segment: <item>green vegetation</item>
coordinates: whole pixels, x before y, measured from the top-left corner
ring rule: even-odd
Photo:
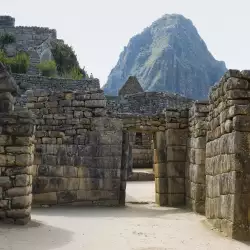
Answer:
[[[3,50],[5,46],[5,45],[14,43],[16,41],[15,37],[11,34],[7,33],[0,35],[0,44],[1,50]]]
[[[87,75],[86,71],[85,70],[80,68],[75,52],[71,46],[69,46],[61,41],[57,41],[59,42],[54,42],[52,46],[52,54],[55,61],[57,68],[58,75],[66,78],[70,78],[78,80],[86,77]]]
[[[10,63],[9,63],[11,70],[12,73],[16,73],[23,74],[27,73],[29,66],[30,61],[29,59],[29,55],[24,52],[20,52],[14,57],[9,59]]]
[[[0,50],[0,61],[5,65],[6,65],[9,70],[11,70],[12,73],[16,73],[23,74],[27,73],[27,72],[29,65],[30,62],[28,54],[27,54],[24,52],[20,52],[14,57],[7,57],[7,56],[3,50]]]
[[[24,52],[21,52],[17,53],[15,57],[8,57],[5,52],[5,50],[4,50],[6,45],[14,43],[16,41],[15,37],[12,34],[6,33],[0,35],[0,60],[12,73],[16,73],[23,74],[27,73],[30,61],[29,59],[29,55]]]
[[[83,79],[83,75],[80,69],[76,67],[73,68],[69,71],[71,72],[65,73],[61,76],[64,78],[67,78],[76,80],[80,80]]]
[[[46,61],[42,62],[39,64],[37,66],[40,71],[42,75],[42,76],[53,77],[56,75],[56,71],[57,67],[56,62],[53,60],[49,61]]]

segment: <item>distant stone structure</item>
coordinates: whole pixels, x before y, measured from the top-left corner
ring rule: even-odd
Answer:
[[[133,165],[133,146],[144,144],[144,134],[150,134],[152,141],[152,161],[155,178],[156,203],[161,206],[188,206],[195,212],[203,214],[212,225],[229,237],[239,240],[250,240],[249,216],[250,200],[249,164],[250,146],[249,142],[250,132],[250,71],[229,70],[217,85],[211,89],[208,102],[199,102],[168,93],[147,93],[127,94],[122,98],[106,99],[97,79],[91,79],[78,81],[25,75],[10,75],[0,62],[0,219],[8,223],[25,224],[30,221],[32,205],[53,205],[62,204],[124,206],[126,198],[126,184]],[[11,25],[12,19],[3,17],[2,26]],[[131,105],[130,100],[134,100]]]
[[[137,93],[144,92],[142,87],[141,86],[139,82],[135,76],[130,76],[127,81],[122,87],[119,91],[118,95],[120,96],[124,96],[129,94],[133,94]]]
[[[139,82],[136,77],[128,77],[128,79],[120,90],[118,97],[107,97],[108,100],[107,105],[109,112],[114,113],[129,113],[151,115],[157,115],[161,113],[166,108],[182,109],[189,108],[192,104],[193,100],[183,97],[179,95],[165,92],[144,92]],[[153,152],[152,143],[152,134],[146,133],[137,132],[131,134],[131,139],[133,142],[132,155],[133,153],[133,168],[153,168],[153,160],[152,156]],[[137,138],[141,138],[141,142],[139,144],[136,140]]]
[[[33,75],[37,75],[39,72],[35,65],[46,59],[52,59],[51,54],[52,56],[51,49],[51,41],[57,41],[57,35],[56,30],[52,29],[39,27],[35,27],[15,26],[15,18],[8,16],[0,16],[0,34],[8,33],[14,35],[16,42],[12,44],[7,45],[6,51],[9,56],[13,56],[16,52],[23,51],[27,52],[30,56],[30,63],[29,67],[28,74]]]

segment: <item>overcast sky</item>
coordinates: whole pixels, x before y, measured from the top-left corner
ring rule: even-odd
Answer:
[[[87,71],[100,79],[101,85],[105,84],[109,73],[116,63],[120,53],[127,44],[131,37],[140,32],[158,18],[165,14],[178,13],[192,20],[199,33],[206,43],[209,49],[217,60],[224,60],[228,68],[246,69],[250,69],[250,33],[249,31],[250,19],[249,11],[250,7],[250,0],[140,0],[72,0],[68,1],[64,0],[1,0],[1,15],[10,15],[16,18],[16,25],[35,26],[43,26],[57,29],[58,38],[64,39],[70,45],[72,45],[76,52],[81,65],[86,67]]]

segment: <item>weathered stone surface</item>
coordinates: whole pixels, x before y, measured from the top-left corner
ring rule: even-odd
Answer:
[[[171,161],[176,162],[181,162],[181,161],[185,162],[186,158],[186,147],[184,146],[168,146],[167,149],[167,153],[168,161],[171,162]]]
[[[15,186],[20,187],[24,187],[28,186],[32,184],[32,176],[30,175],[25,174],[21,175],[16,175],[15,182]]]
[[[26,208],[30,206],[32,202],[32,196],[31,194],[26,196],[13,197],[11,201],[11,204],[12,208],[16,209],[19,208]]]
[[[39,204],[48,205],[57,204],[57,193],[55,192],[49,192],[49,193],[33,194],[33,201],[35,204]]]
[[[161,193],[166,194],[168,193],[168,179],[166,178],[155,178],[155,189],[156,193],[161,194]]]
[[[25,187],[17,187],[11,188],[6,191],[6,197],[14,197],[25,196],[31,194],[32,190],[32,187],[31,186],[27,186]]]

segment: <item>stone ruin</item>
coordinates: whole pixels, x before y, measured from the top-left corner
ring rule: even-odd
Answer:
[[[18,52],[23,51],[28,53],[30,58],[30,62],[28,72],[29,75],[38,75],[39,71],[36,65],[45,60],[52,60],[53,58],[51,48],[52,50],[52,43],[55,41],[63,41],[58,39],[57,40],[57,35],[56,30],[43,27],[15,26],[15,18],[8,16],[0,16],[0,34],[8,33],[14,35],[16,41],[13,43],[5,46],[5,50],[8,56],[14,56]]]
[[[250,147],[249,143],[250,133],[250,71],[229,70],[218,84],[212,88],[207,102],[199,102],[169,93],[141,92],[137,84],[137,93],[131,93],[131,88],[127,85],[120,97],[115,98],[105,97],[99,83],[98,79],[78,80],[48,78],[35,75],[10,75],[0,63],[0,219],[7,223],[26,224],[31,220],[31,207],[43,205],[58,205],[67,204],[91,206],[95,205],[112,206],[124,206],[126,198],[126,183],[133,167],[133,148],[136,141],[153,141],[151,154],[155,178],[156,203],[161,206],[179,207],[185,205],[195,212],[204,215],[211,224],[226,235],[238,240],[250,240]],[[40,44],[40,39],[35,32],[43,34],[46,29],[14,27],[14,20],[7,17],[0,17],[0,29],[18,30],[26,36],[25,41]],[[135,139],[136,133],[149,135],[148,139],[142,136]]]
[[[249,220],[250,196],[249,168],[250,150],[249,146],[250,126],[250,71],[229,70],[218,84],[211,89],[208,102],[188,101],[186,107],[176,109],[167,107],[160,113],[123,113],[111,112],[106,99],[96,79],[82,80],[81,88],[75,88],[80,83],[72,82],[66,86],[60,78],[49,87],[47,78],[40,78],[40,88],[44,79],[44,88],[38,89],[36,85],[25,93],[24,103],[20,104],[20,98],[15,98],[19,88],[13,77],[9,75],[5,68],[1,64],[0,73],[0,187],[0,217],[3,221],[24,224],[30,220],[31,206],[65,204],[125,206],[126,182],[133,165],[131,133],[139,132],[152,134],[153,144],[153,159],[155,178],[156,203],[162,206],[187,206],[195,212],[205,215],[210,223],[228,236],[241,240],[250,240]]]

